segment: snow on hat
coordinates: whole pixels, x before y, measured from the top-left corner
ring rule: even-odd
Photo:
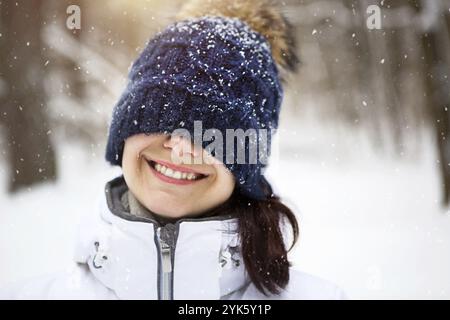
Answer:
[[[187,3],[178,16],[182,20],[171,25],[151,39],[141,54],[131,67],[128,85],[114,109],[106,151],[106,160],[115,165],[121,165],[124,143],[127,138],[136,134],[166,133],[170,134],[177,129],[186,129],[194,138],[194,121],[201,121],[202,130],[212,129],[219,130],[225,138],[227,129],[256,130],[259,139],[259,128],[268,130],[266,153],[270,152],[271,130],[277,128],[280,108],[283,94],[281,81],[285,72],[295,70],[297,59],[290,26],[282,15],[266,1],[213,0],[209,1],[194,0]],[[236,178],[237,186],[243,194],[256,199],[264,199],[271,195],[271,189],[263,174],[265,163],[258,158],[256,163],[221,160]],[[246,139],[243,144],[247,156],[251,142]],[[202,147],[209,145],[211,141],[202,141]],[[232,152],[235,161],[237,143]]]

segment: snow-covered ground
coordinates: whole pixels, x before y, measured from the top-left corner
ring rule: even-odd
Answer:
[[[299,130],[280,143],[279,156],[268,171],[268,176],[284,199],[298,211],[301,227],[301,239],[291,256],[295,267],[333,281],[344,288],[350,298],[450,298],[450,215],[439,205],[440,191],[433,139],[425,138],[419,154],[399,157],[375,155],[360,138],[348,132],[338,135],[317,128],[313,130],[298,125]],[[90,211],[105,181],[121,172],[104,164],[102,150],[85,150],[81,145],[58,142],[58,150],[60,178],[57,183],[36,187],[12,196],[6,193],[6,170],[3,162],[0,171],[0,284],[62,269],[71,259],[73,241],[79,216]]]

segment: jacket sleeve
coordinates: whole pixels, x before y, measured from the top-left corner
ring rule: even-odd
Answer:
[[[293,269],[290,269],[290,280],[286,288],[278,295],[266,296],[259,292],[254,285],[250,284],[245,290],[241,298],[244,300],[289,300],[344,300],[349,299],[342,289],[331,282],[310,274]]]

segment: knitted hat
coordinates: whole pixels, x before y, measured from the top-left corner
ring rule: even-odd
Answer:
[[[128,85],[114,109],[105,158],[114,165],[121,165],[125,138],[141,133],[171,133],[177,129],[185,129],[194,137],[194,121],[201,121],[202,134],[208,129],[218,130],[226,138],[226,129],[256,130],[258,143],[261,139],[261,132],[268,132],[262,152],[270,153],[270,131],[277,128],[280,108],[283,96],[280,73],[295,69],[296,60],[294,45],[289,33],[290,28],[283,16],[265,1],[205,0],[189,2],[178,17],[183,20],[171,25],[151,39],[130,70]],[[262,173],[265,163],[259,157],[255,163],[232,161],[225,161],[225,157],[220,159],[236,178],[237,185],[244,194],[255,199],[266,199],[272,191]],[[237,148],[242,147],[248,157],[252,142],[248,139],[236,143],[233,150],[226,150],[236,160]],[[202,147],[206,148],[212,141],[202,141]]]

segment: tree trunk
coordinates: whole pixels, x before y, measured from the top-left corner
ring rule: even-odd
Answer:
[[[443,194],[443,204],[446,205],[450,204],[450,120],[449,116],[450,100],[450,84],[449,80],[450,60],[450,37],[448,20],[444,14],[440,13],[435,16],[436,20],[425,35],[422,37],[425,56],[425,67],[427,72],[425,79],[427,87],[427,92],[429,108],[433,122],[433,126],[438,147],[438,155]]]
[[[1,76],[6,83],[7,88],[2,100],[0,123],[5,127],[8,150],[10,173],[9,190],[13,192],[21,188],[45,181],[56,179],[56,170],[55,155],[50,139],[50,128],[47,117],[46,96],[44,90],[44,80],[46,61],[43,57],[45,53],[41,39],[41,29],[44,25],[41,13],[42,1],[35,0],[33,1],[2,1],[0,5],[2,36],[0,40],[2,48],[0,52],[1,63],[0,68]]]

